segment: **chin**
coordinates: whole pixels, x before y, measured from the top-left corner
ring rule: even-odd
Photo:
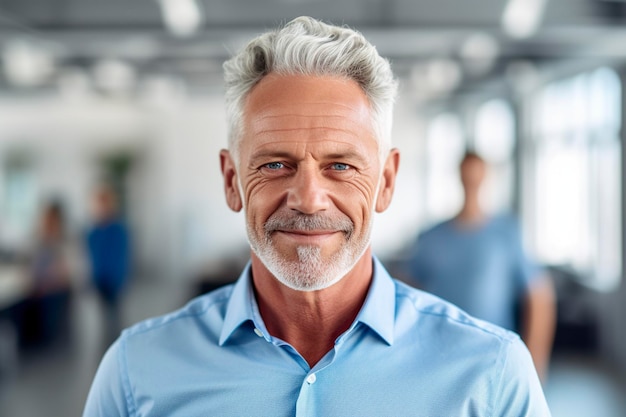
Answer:
[[[321,290],[330,287],[338,282],[350,272],[363,254],[364,250],[359,252],[358,256],[346,246],[329,256],[322,256],[322,248],[315,246],[299,246],[297,250],[297,260],[291,259],[284,259],[276,250],[260,251],[255,252],[265,266],[279,282],[291,289],[308,292]]]

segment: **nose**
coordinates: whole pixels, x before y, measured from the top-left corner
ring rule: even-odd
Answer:
[[[292,178],[292,182],[289,186],[287,200],[287,208],[306,214],[312,214],[329,209],[330,200],[328,195],[327,182],[322,173],[311,167],[301,167]]]

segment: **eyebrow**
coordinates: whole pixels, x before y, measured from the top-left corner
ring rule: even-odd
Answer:
[[[344,152],[333,153],[325,155],[324,158],[334,160],[351,160],[359,162],[365,164],[369,162],[368,158],[361,154],[355,151],[351,150],[350,151]]]
[[[279,158],[290,159],[293,157],[291,153],[282,151],[265,150],[261,150],[251,155],[250,159],[251,163],[260,159],[273,158]]]

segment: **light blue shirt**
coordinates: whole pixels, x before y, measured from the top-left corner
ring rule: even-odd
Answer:
[[[453,219],[441,223],[420,234],[408,260],[408,266],[406,274],[412,277],[419,288],[452,302],[475,317],[488,321],[511,330],[517,330],[516,321],[516,311],[534,280],[541,278],[541,270],[524,253],[519,227],[514,217],[507,215],[502,215],[490,218],[480,225],[463,226]]]
[[[198,298],[177,312],[140,323],[126,330],[105,355],[95,377],[84,412],[85,417],[144,416],[348,416],[499,417],[546,416],[550,415],[527,349],[515,334],[470,317],[455,307],[435,297],[393,280],[379,262],[374,258],[374,275],[366,301],[351,327],[336,340],[334,348],[311,369],[293,347],[268,333],[253,294],[249,265],[236,283]]]

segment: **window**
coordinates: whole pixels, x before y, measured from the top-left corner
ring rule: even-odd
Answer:
[[[532,245],[540,259],[548,264],[569,267],[580,273],[586,283],[598,289],[609,290],[617,286],[622,272],[621,203],[621,144],[619,136],[621,113],[621,83],[616,73],[606,67],[550,84],[538,95],[534,108],[534,142],[531,150],[535,165],[535,177],[531,188],[534,195]]]
[[[461,209],[463,194],[459,178],[458,167],[465,150],[465,141],[459,117],[449,113],[444,113],[435,117],[428,126],[427,137],[426,164],[427,168],[426,181],[426,215],[428,223],[433,223],[454,216]]]
[[[21,154],[15,154],[8,157],[3,161],[2,178],[1,208],[2,216],[2,244],[13,250],[23,249],[28,244],[32,231],[32,226],[35,220],[37,207],[37,195],[35,175],[29,157]]]
[[[515,124],[513,112],[510,107],[504,100],[494,99],[484,103],[478,108],[475,119],[474,134],[474,150],[485,159],[489,166],[489,174],[484,185],[483,204],[488,211],[493,212],[511,208],[513,200],[514,184],[514,166],[513,159],[515,144]]]

